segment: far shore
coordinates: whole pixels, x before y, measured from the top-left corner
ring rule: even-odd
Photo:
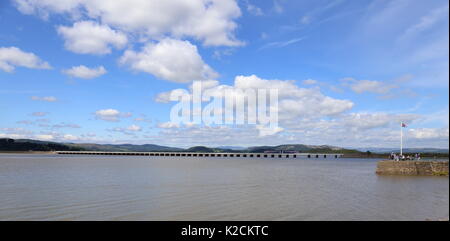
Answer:
[[[373,153],[369,155],[363,154],[357,154],[351,153],[353,154],[343,154],[342,158],[374,159],[385,159],[387,158],[389,154],[381,154]],[[20,154],[39,155],[57,155],[56,151],[0,151],[0,155],[5,154]],[[450,156],[441,154],[434,155],[431,153],[427,153],[426,155],[422,155],[422,159],[425,160],[434,160],[432,159],[441,160],[448,160]],[[176,153],[181,153],[179,152],[173,152]],[[219,152],[216,153],[219,154]],[[197,152],[200,153],[202,152]]]
[[[0,151],[0,154],[47,154],[45,155],[52,154],[56,154],[56,152],[52,151]]]

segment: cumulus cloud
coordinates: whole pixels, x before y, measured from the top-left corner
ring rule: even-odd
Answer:
[[[131,131],[141,131],[142,129],[140,126],[136,125],[130,125],[132,126],[128,126],[126,129],[126,130]]]
[[[211,67],[204,63],[200,55],[198,54],[197,47],[186,41],[171,39],[167,38],[157,43],[148,43],[139,53],[132,50],[127,50],[121,58],[120,63],[128,66],[134,70],[149,73],[161,79],[182,83],[186,83],[195,80],[203,80],[218,77],[217,73],[213,71]]]
[[[34,136],[37,138],[35,139],[47,141],[52,140],[55,138],[53,135],[47,134],[41,134],[43,135],[38,135]]]
[[[348,100],[342,100],[323,95],[318,88],[301,88],[296,85],[294,81],[284,80],[268,80],[260,78],[255,75],[249,76],[237,76],[234,81],[234,85],[220,85],[218,81],[211,80],[202,82],[202,91],[204,96],[233,97],[240,105],[240,101],[245,101],[246,91],[251,90],[255,91],[268,88],[278,90],[278,109],[274,109],[278,114],[280,123],[279,127],[256,126],[260,136],[274,135],[283,131],[283,125],[289,120],[296,120],[304,118],[313,119],[328,117],[333,117],[349,110],[353,107],[353,103]],[[192,85],[189,91],[180,89],[176,89],[168,92],[161,93],[157,96],[156,100],[160,102],[170,102],[170,98],[171,94],[177,95],[182,94],[184,95],[188,93],[192,100]],[[170,128],[179,127],[169,123],[164,123],[159,125],[160,128]],[[207,98],[202,101],[209,101]],[[246,111],[250,111],[248,108]]]
[[[38,0],[14,0],[19,11],[25,14],[37,14],[43,16],[47,16],[51,13],[64,14],[75,16],[82,14],[89,19],[98,19],[103,23],[117,28],[127,32],[142,34],[155,39],[162,36],[185,37],[191,37],[203,41],[204,45],[217,46],[223,45],[228,46],[238,46],[243,44],[234,37],[234,30],[238,27],[234,20],[242,14],[236,0],[199,0],[195,1],[175,0],[117,0],[113,1],[103,0],[92,0],[88,1],[80,0],[46,0],[42,1]]]
[[[0,138],[8,138],[17,139],[21,139],[25,137],[25,135],[17,134],[10,134],[0,133]]]
[[[81,0],[14,0],[15,4],[19,11],[25,14],[36,14],[42,17],[47,18],[50,12],[62,13],[66,12],[75,11],[81,2]]]
[[[112,29],[106,25],[101,25],[92,21],[82,21],[74,23],[72,27],[60,26],[57,29],[58,33],[65,39],[65,47],[70,51],[81,54],[94,54],[101,55],[111,53],[111,46],[119,49],[123,48],[127,43],[127,39],[126,35],[118,31]]]
[[[53,102],[59,101],[58,100],[56,97],[52,96],[46,96],[42,97],[36,96],[32,96],[31,99],[35,101]]]
[[[420,125],[420,121],[423,117],[416,114],[397,114],[382,112],[369,113],[359,112],[349,112],[353,106],[353,102],[334,98],[321,93],[319,88],[303,88],[296,86],[295,81],[283,80],[268,80],[253,76],[237,76],[233,85],[222,85],[217,81],[205,81],[202,89],[206,95],[217,96],[225,90],[231,90],[233,95],[239,95],[239,90],[265,88],[269,87],[279,90],[279,125],[274,128],[258,125],[234,126],[236,125],[217,126],[197,125],[191,126],[168,122],[160,123],[157,127],[161,129],[159,140],[170,140],[180,145],[187,142],[201,144],[204,139],[212,135],[216,136],[214,144],[237,144],[236,141],[244,145],[249,143],[263,145],[270,143],[282,144],[286,143],[331,144],[347,147],[365,147],[369,146],[380,147],[385,147],[398,144],[399,136],[399,122],[405,122],[412,126]],[[436,137],[430,141],[440,147],[448,142],[448,134],[445,130],[435,129],[416,131],[415,136],[411,134],[407,146],[425,146],[420,142],[425,136]],[[187,90],[175,89],[175,90],[159,94],[157,100],[161,102],[169,102],[171,92],[193,94]],[[423,137],[421,140],[415,137]]]
[[[119,127],[110,129],[106,129],[108,130],[106,131],[117,132],[127,135],[136,135],[137,132],[141,132],[143,128],[137,125],[130,125],[130,126],[123,128]]]
[[[103,110],[98,110],[94,113],[97,120],[98,119],[106,121],[115,122],[116,122],[120,120],[120,118],[124,118],[132,116],[131,115],[131,113],[123,113],[115,109],[101,109]]]
[[[235,87],[242,89],[260,89],[269,88],[278,90],[279,102],[279,115],[281,119],[304,117],[331,116],[339,114],[349,110],[355,105],[350,100],[340,100],[323,95],[318,88],[299,88],[293,81],[273,80],[267,80],[259,78],[255,75],[250,76],[237,76],[235,79]]]
[[[257,124],[256,129],[259,130],[259,136],[271,136],[276,134],[284,130],[283,128],[279,127],[271,127],[273,128],[266,126],[262,125],[258,125]]]
[[[345,86],[349,87],[355,92],[359,94],[365,93],[366,92],[378,94],[385,94],[389,93],[392,89],[398,88],[398,86],[394,84],[386,83],[378,81],[364,80],[359,80],[352,78],[346,78],[342,80],[342,81]]]
[[[426,140],[427,139],[449,139],[449,128],[418,128],[416,129],[410,129],[408,132],[409,136],[418,139]]]
[[[261,145],[294,144],[303,143],[317,145],[325,144],[343,147],[390,147],[399,145],[400,131],[399,120],[403,120],[412,126],[416,126],[421,116],[409,114],[369,113],[351,113],[329,118],[298,118],[282,122],[283,131],[259,126],[206,126],[202,125],[188,126],[173,126],[169,123],[160,126],[161,130],[158,136],[153,140],[181,146],[190,145],[205,145],[204,140],[210,140],[210,136],[214,136],[213,144],[207,143],[209,145],[250,145]],[[414,128],[414,134],[405,133],[404,143],[406,147],[427,147],[448,148],[448,128]]]
[[[165,129],[178,128],[180,127],[180,125],[176,123],[169,122],[166,122],[158,124],[158,127],[161,128]]]
[[[303,80],[302,83],[306,85],[314,85],[318,83],[318,81],[311,79],[306,79],[308,80]]]
[[[246,1],[247,7],[247,11],[251,14],[255,16],[260,16],[264,15],[264,14],[261,8],[258,7],[254,5],[249,3],[249,1]]]
[[[300,88],[293,81],[277,80],[268,80],[260,78],[255,75],[249,76],[238,76],[235,78],[234,85],[219,85],[219,81],[206,81],[202,82],[202,89],[205,95],[212,96],[223,96],[228,93],[236,97],[245,94],[244,90],[253,89],[251,90],[265,89],[269,88],[278,90],[278,101],[279,105],[278,113],[281,119],[285,119],[303,117],[333,116],[342,113],[351,109],[354,105],[351,101],[335,99],[324,95],[316,88]],[[159,102],[170,102],[169,98],[171,94],[178,95],[186,92],[181,89],[176,89],[171,91],[158,94],[156,100]]]
[[[25,52],[16,47],[0,47],[0,70],[10,73],[14,71],[16,67],[24,67],[34,69],[51,69],[50,65],[46,62],[42,60],[34,54],[29,52]]]
[[[71,134],[65,134],[63,137],[64,140],[70,141],[74,141],[79,140],[79,137],[75,136]]]
[[[33,132],[29,131],[25,130],[27,129],[21,128],[0,128],[0,132],[1,131],[7,134],[25,135],[33,134],[31,133]]]
[[[85,79],[89,79],[96,78],[103,75],[107,73],[106,69],[102,66],[101,66],[94,68],[90,68],[83,65],[79,65],[81,66],[75,66],[69,69],[64,70],[62,71],[63,73],[72,77]]]
[[[95,142],[97,143],[101,141],[104,143],[112,140],[104,139],[102,140],[95,138],[95,134],[90,133],[77,135],[72,134],[68,133],[62,133],[53,131],[43,132],[36,134],[31,131],[20,128],[0,128],[0,138],[24,139],[32,139],[46,141],[65,142],[70,141],[70,142],[74,141],[79,142]]]

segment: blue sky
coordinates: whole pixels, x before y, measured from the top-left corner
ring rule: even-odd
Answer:
[[[334,0],[297,1],[279,0],[200,0],[196,1],[166,0],[89,1],[81,0],[7,0],[0,3],[0,137],[23,138],[71,142],[121,143],[151,143],[183,147],[197,145],[219,146],[224,145],[275,145],[288,143],[325,144],[349,147],[391,147],[399,145],[399,122],[406,122],[405,143],[408,147],[449,147],[448,33],[449,23],[448,0],[419,1],[409,0]],[[210,81],[213,89],[221,87],[238,89],[241,82],[252,88],[262,87],[257,83],[267,83],[267,87],[280,86],[284,96],[279,106],[280,130],[268,135],[262,135],[258,126],[208,126],[204,125],[178,126],[169,124],[170,109],[176,103],[164,101],[164,95],[176,89],[187,89],[195,80]]]

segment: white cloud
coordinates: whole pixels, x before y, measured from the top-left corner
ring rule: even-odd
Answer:
[[[125,129],[129,131],[135,131],[133,132],[137,131],[141,131],[142,129],[140,126],[136,125],[133,125],[129,126]]]
[[[439,128],[441,129],[435,128],[418,128],[416,129],[410,129],[408,132],[409,136],[410,136],[417,139],[446,139],[448,142],[449,136],[449,128]]]
[[[35,139],[47,141],[52,140],[55,138],[53,135],[45,134],[41,135],[37,135],[35,137],[37,138]]]
[[[270,48],[282,48],[299,42],[303,40],[305,38],[293,38],[295,39],[290,39],[285,41],[281,41],[268,43],[261,47],[260,50]]]
[[[309,79],[302,81],[303,84],[308,85],[314,85],[318,83],[318,81],[312,79]]]
[[[168,129],[175,128],[179,128],[180,126],[179,124],[170,122],[166,122],[158,124],[158,127],[161,128]]]
[[[200,55],[198,54],[197,47],[191,44],[187,41],[183,41],[167,38],[157,43],[148,43],[139,53],[132,50],[127,50],[121,58],[119,63],[130,66],[133,70],[146,72],[156,76],[156,77],[174,82],[185,83],[195,80],[203,80],[218,77],[217,73],[213,71],[211,67],[204,63]]]
[[[69,134],[65,134],[63,137],[64,140],[73,141],[79,140],[79,137]]]
[[[135,120],[133,121],[140,122],[152,123],[152,120],[150,118],[146,118],[146,117],[145,115],[141,115],[141,117],[137,117],[133,119]]]
[[[58,33],[65,39],[65,47],[70,51],[81,54],[94,54],[101,55],[111,53],[111,48],[112,46],[118,49],[123,48],[127,43],[127,39],[126,35],[118,31],[112,29],[106,25],[101,25],[92,21],[82,21],[80,22],[76,22],[72,27],[60,26],[57,29]]]
[[[362,80],[358,80],[351,78],[346,78],[342,80],[342,81],[344,85],[349,87],[355,92],[359,94],[361,94],[367,92],[379,94],[387,94],[393,89],[398,88],[398,86],[394,84],[379,82],[381,81]]]
[[[202,87],[204,95],[215,96],[222,96],[226,93],[236,97],[245,94],[245,90],[251,89],[255,90],[260,89],[265,89],[269,88],[278,90],[278,104],[279,128],[275,129],[271,129],[260,127],[256,128],[259,132],[260,136],[274,135],[282,131],[286,122],[290,120],[294,122],[301,119],[317,119],[337,116],[349,110],[353,107],[353,102],[346,100],[341,100],[326,96],[321,93],[318,88],[301,88],[295,85],[294,81],[274,80],[270,80],[262,79],[254,75],[249,76],[238,76],[235,78],[234,85],[220,85],[218,81],[205,81]],[[180,89],[176,89],[171,92],[165,92],[158,95],[156,100],[160,102],[170,102],[169,98],[171,93],[186,93]],[[163,123],[157,127],[164,128],[175,128],[180,126],[175,126],[170,123]],[[190,93],[192,96],[192,87]]]
[[[273,128],[261,125],[257,125],[256,128],[259,132],[259,135],[260,137],[271,136],[283,131],[284,129],[280,127],[273,127]]]
[[[16,67],[23,67],[35,69],[51,69],[50,65],[46,62],[42,60],[34,54],[29,52],[25,52],[16,47],[0,47],[0,70],[10,73],[14,71]]]
[[[32,96],[31,99],[35,101],[53,102],[59,101],[58,100],[56,97],[52,96],[46,96],[42,97],[36,96]]]
[[[96,78],[103,75],[107,73],[106,69],[102,66],[100,66],[96,68],[89,68],[83,65],[79,65],[81,66],[75,66],[69,69],[68,69],[61,71],[65,74],[73,77],[85,79],[89,79]]]
[[[449,6],[448,5],[434,9],[420,19],[420,21],[407,29],[400,38],[400,40],[403,40],[408,39],[420,33],[429,29],[438,23],[442,20],[448,19]]]
[[[351,109],[353,105],[352,101],[335,99],[324,95],[316,88],[299,88],[293,81],[273,80],[268,80],[262,79],[254,75],[249,76],[237,76],[235,79],[235,87],[241,89],[254,88],[252,89],[265,88],[278,89],[279,101],[279,115],[280,119],[285,119],[302,117],[333,116],[344,112]]]
[[[25,137],[25,135],[19,134],[10,134],[0,133],[0,138],[8,138],[17,139],[21,139]]]
[[[101,109],[103,110],[98,110],[94,113],[97,119],[113,122],[116,122],[120,120],[120,118],[124,118],[132,116],[131,115],[131,113],[123,113],[115,109]]]
[[[227,49],[219,50],[214,50],[212,57],[215,59],[220,60],[223,58],[221,57],[230,56],[234,53],[235,49],[231,48]]]
[[[235,0],[199,0],[195,1],[175,0],[91,0],[87,1],[83,0],[15,0],[17,6],[20,11],[25,14],[37,14],[42,16],[46,16],[51,13],[66,14],[77,16],[83,13],[85,17],[92,19],[97,19],[104,23],[130,33],[144,34],[154,39],[162,36],[185,37],[192,37],[202,41],[206,45],[217,46],[221,45],[230,46],[238,46],[243,44],[235,38],[234,31],[238,25],[233,21],[241,15],[238,5]]]
[[[37,14],[47,19],[49,12],[53,12],[60,13],[74,11],[78,6],[82,0],[14,0],[15,4],[19,11],[25,14]]]
[[[137,132],[141,132],[143,128],[137,125],[132,125],[124,128],[119,127],[110,129],[106,129],[108,130],[106,131],[117,132],[127,135],[136,135]]]
[[[258,7],[252,4],[250,4],[247,0],[247,11],[251,14],[255,16],[260,16],[264,15],[264,14],[261,8]]]

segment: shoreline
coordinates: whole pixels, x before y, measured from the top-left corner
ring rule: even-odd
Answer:
[[[34,155],[58,155],[57,151],[0,151],[0,156],[2,155],[13,154]],[[386,160],[386,155],[388,154],[373,154],[369,156],[365,155],[344,154],[339,158],[358,159],[377,159]],[[429,156],[424,156],[421,161],[448,161],[450,157],[436,157],[436,158]],[[184,153],[182,152],[172,152],[175,153]],[[253,153],[256,154],[265,154],[263,153]],[[198,152],[198,154],[203,154],[200,152]],[[222,154],[220,153],[213,153],[216,154]],[[301,153],[295,153],[298,154],[303,154]],[[238,154],[240,153],[236,153],[234,154]],[[316,153],[312,153],[310,154],[314,154]]]

